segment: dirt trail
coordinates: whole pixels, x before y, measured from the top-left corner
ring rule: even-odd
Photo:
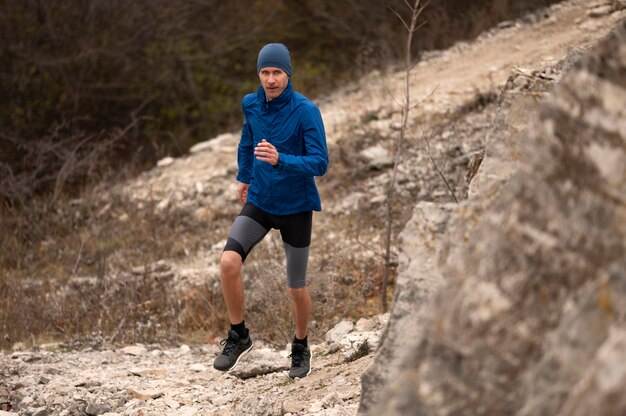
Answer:
[[[624,11],[593,17],[589,16],[595,6],[607,5],[609,1],[597,1],[573,0],[554,5],[545,17],[538,13],[526,19],[511,22],[512,26],[502,29],[492,29],[470,43],[460,43],[442,53],[426,54],[435,57],[421,61],[412,71],[411,84],[411,94],[415,101],[426,98],[419,108],[427,115],[445,112],[470,100],[477,91],[482,92],[502,86],[515,67],[537,68],[564,58],[570,47],[585,49],[609,32],[619,20],[624,18]],[[384,77],[375,76],[360,82],[358,90],[331,96],[330,103],[320,106],[332,140],[352,125],[359,123],[365,113],[396,112],[400,109],[393,97],[401,97],[403,72]]]

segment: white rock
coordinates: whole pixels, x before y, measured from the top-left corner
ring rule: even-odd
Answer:
[[[28,357],[29,357],[33,354],[31,352],[21,351],[14,351],[10,356],[10,358],[15,359],[20,359]]]
[[[386,326],[389,321],[390,313],[388,312],[384,314],[378,316],[378,319],[381,325]]]
[[[32,416],[48,416],[49,413],[47,407],[43,406],[35,409],[34,409],[30,412]]]
[[[133,346],[128,346],[121,349],[120,351],[126,355],[139,356],[143,355],[147,353],[147,350],[145,346],[141,345],[135,345]]]
[[[136,376],[146,377],[151,376],[164,377],[167,375],[167,371],[163,369],[148,369],[136,368],[132,368],[128,371],[132,374]]]
[[[134,389],[130,388],[132,389],[128,389],[128,392],[131,396],[132,397],[136,399],[145,401],[146,400],[155,399],[160,397],[163,396],[163,392],[158,390],[146,390]]]
[[[356,325],[356,330],[360,332],[371,331],[377,326],[377,322],[373,319],[360,318],[357,322]]]
[[[169,398],[165,398],[164,401],[167,406],[174,410],[176,410],[180,408],[180,406],[179,402],[173,399]]]
[[[169,205],[170,203],[170,198],[165,198],[157,204],[156,208],[156,212],[165,210]]]
[[[309,412],[313,413],[315,412],[319,412],[323,409],[323,405],[321,401],[314,401],[309,407]]]
[[[190,153],[197,153],[211,148],[212,146],[212,140],[208,140],[210,141],[206,141],[198,143],[193,146],[189,149]]]
[[[170,157],[165,157],[157,162],[157,166],[162,167],[168,166],[172,164],[174,162],[174,158]]]
[[[54,342],[52,343],[48,343],[39,345],[39,348],[45,351],[56,351],[61,347],[61,343],[59,342]]]
[[[366,160],[370,169],[379,169],[385,167],[391,166],[393,163],[393,158],[389,154],[387,150],[381,146],[378,145],[365,149],[358,153],[362,158]]]
[[[180,346],[178,350],[178,353],[182,355],[189,353],[191,350],[191,348],[187,345],[184,344]]]
[[[207,367],[202,364],[193,364],[189,367],[191,371],[198,372],[203,372],[207,370]]]
[[[22,351],[26,350],[26,345],[24,344],[25,343],[19,342],[12,345],[12,351]]]
[[[333,407],[338,404],[342,402],[340,398],[338,396],[336,392],[332,392],[325,396],[322,400],[322,404],[324,408],[328,408]]]
[[[21,401],[20,403],[20,407],[23,407],[31,405],[34,403],[34,398],[30,396],[25,396]]]
[[[606,6],[601,6],[593,8],[588,11],[588,15],[591,17],[595,18],[604,16],[613,12],[613,7],[610,5],[604,5]]]
[[[338,323],[335,327],[326,333],[325,338],[329,343],[340,342],[346,335],[354,330],[354,323],[346,320],[342,320],[342,321]]]
[[[177,413],[177,415],[182,416],[194,416],[198,414],[198,409],[192,406],[182,406]]]
[[[285,400],[282,404],[282,412],[286,414],[297,414],[303,411],[305,407],[305,403],[301,400]]]
[[[233,398],[233,394],[225,394],[211,399],[211,403],[216,406],[222,406],[227,404],[231,402]]]

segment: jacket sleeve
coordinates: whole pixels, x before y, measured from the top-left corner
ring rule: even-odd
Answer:
[[[305,154],[301,156],[279,153],[279,160],[276,168],[280,172],[291,174],[299,174],[309,176],[323,176],[326,172],[328,165],[328,153],[325,132],[320,111],[316,106],[312,105],[307,108],[302,118],[302,131],[305,149]]]
[[[253,158],[253,135],[249,123],[245,118],[238,147],[238,173],[236,179],[240,182],[250,184],[252,178]]]

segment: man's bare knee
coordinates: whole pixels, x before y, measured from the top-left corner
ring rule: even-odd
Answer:
[[[236,252],[232,251],[225,251],[222,255],[220,263],[220,267],[221,273],[223,277],[233,277],[239,275],[242,265],[242,259],[240,255]]]
[[[308,293],[307,286],[300,288],[289,288],[289,293],[292,299],[297,300],[305,299],[307,297]]]

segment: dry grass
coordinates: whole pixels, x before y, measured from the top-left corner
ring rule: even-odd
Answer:
[[[1,223],[3,248],[0,252],[0,326],[3,336],[0,340],[0,348],[10,348],[19,341],[29,345],[60,340],[67,344],[99,346],[107,343],[160,342],[183,340],[190,342],[210,342],[224,335],[228,324],[226,309],[221,292],[216,293],[208,286],[194,286],[181,294],[171,280],[172,273],[132,273],[133,267],[152,264],[161,259],[172,261],[183,260],[188,254],[207,250],[221,237],[232,218],[218,218],[212,223],[202,223],[187,212],[159,214],[151,203],[140,207],[118,194],[108,195],[106,204],[99,196],[100,190],[94,190],[78,199],[58,201],[53,207],[38,203],[22,211],[5,211]],[[325,245],[312,254],[309,270],[309,287],[314,303],[311,327],[312,340],[321,336],[341,318],[355,319],[375,313],[380,308],[375,300],[380,278],[375,259],[368,266],[342,255],[342,248]],[[280,239],[277,235],[259,245],[251,255],[244,272],[247,301],[247,319],[257,338],[282,347],[293,337],[291,307],[284,277],[284,255]]]
[[[0,341],[0,347],[6,348],[19,341],[36,342],[43,340],[55,340],[71,341],[85,337],[101,337],[105,340],[128,342],[177,338],[179,301],[170,281],[131,274],[132,267],[153,263],[160,259],[176,259],[203,247],[208,226],[183,212],[164,218],[156,212],[150,204],[140,207],[118,195],[110,195],[106,203],[99,196],[99,190],[94,190],[78,199],[58,201],[55,205],[46,205],[44,198],[21,210],[3,209],[0,225],[1,241],[0,260],[0,320],[3,337]]]

